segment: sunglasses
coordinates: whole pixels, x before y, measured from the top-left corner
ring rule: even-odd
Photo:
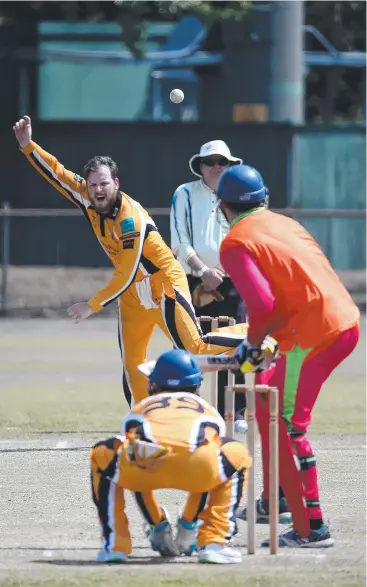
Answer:
[[[204,158],[200,161],[204,164],[209,167],[213,167],[217,164],[220,166],[227,166],[229,163],[228,159],[224,157],[207,157],[209,158]]]

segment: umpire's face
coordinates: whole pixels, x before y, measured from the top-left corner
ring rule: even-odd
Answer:
[[[89,199],[98,213],[107,213],[116,201],[117,191],[119,186],[119,182],[118,178],[113,179],[109,168],[105,166],[101,166],[97,171],[92,171],[88,176],[87,182]]]
[[[202,158],[200,168],[205,184],[211,188],[211,189],[216,190],[218,186],[219,181],[222,174],[228,167],[229,163],[228,159],[222,156],[218,155],[214,155],[204,158]]]

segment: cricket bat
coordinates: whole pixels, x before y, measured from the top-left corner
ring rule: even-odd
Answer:
[[[223,355],[192,355],[199,365],[200,369],[203,373],[209,372],[222,371],[239,368],[240,364],[238,358],[233,356]]]
[[[221,371],[239,368],[239,362],[237,357],[225,355],[196,355],[192,354],[192,356],[197,362],[202,373]],[[154,359],[141,364],[138,366],[138,370],[148,378],[155,366],[156,362]]]

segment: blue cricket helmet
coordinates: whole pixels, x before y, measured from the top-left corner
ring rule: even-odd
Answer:
[[[246,165],[236,165],[225,170],[221,176],[217,191],[217,195],[218,199],[225,203],[232,204],[254,204],[259,203],[265,200],[267,193],[267,189],[260,173],[253,167]]]
[[[157,389],[171,391],[178,391],[191,388],[197,388],[201,385],[203,378],[198,363],[191,354],[184,350],[175,349],[163,353],[158,359],[152,371],[149,376],[149,388],[152,388],[152,392]]]

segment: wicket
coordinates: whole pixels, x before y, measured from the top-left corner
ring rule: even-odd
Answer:
[[[235,416],[234,403],[234,393],[246,393],[247,403],[246,413],[248,426],[247,437],[248,448],[254,462],[248,473],[247,508],[248,537],[247,544],[248,554],[255,554],[256,548],[256,520],[257,516],[256,507],[255,466],[255,447],[256,393],[269,393],[269,511],[270,533],[270,554],[278,554],[278,514],[279,492],[279,466],[278,433],[279,400],[277,388],[264,385],[256,385],[250,386],[242,384],[235,384],[235,375],[228,370],[228,384],[225,388],[224,397],[226,432],[228,436],[234,436],[234,420]],[[236,323],[235,319],[227,316],[221,316],[214,318],[207,316],[201,316],[200,323],[210,323],[210,332],[225,324],[231,326]],[[211,404],[217,409],[218,403],[218,372],[210,373],[211,381]]]
[[[255,430],[256,404],[255,393],[269,393],[269,512],[270,534],[270,554],[277,554],[278,550],[278,514],[279,492],[279,461],[278,438],[278,422],[279,406],[278,389],[274,387],[270,387],[266,385],[255,385],[252,387],[245,385],[234,385],[227,387],[226,391],[234,393],[239,392],[246,393],[247,401],[247,420],[248,424],[247,439],[248,448],[253,460],[253,464],[248,473],[247,510],[248,536],[248,554],[255,554],[256,547],[255,543],[256,535],[256,520],[257,516],[256,507],[255,472]]]
[[[233,392],[229,391],[225,387],[224,396],[224,419],[226,423],[226,432],[228,436],[233,436],[234,432],[235,407],[234,404],[234,396]],[[201,325],[204,323],[210,323],[210,332],[214,331],[220,326],[226,325],[231,326],[236,324],[236,319],[226,316],[220,316],[217,318],[213,318],[209,316],[201,316],[199,320]],[[210,402],[217,410],[218,404],[218,372],[214,372],[210,375],[211,379],[211,386],[210,384],[211,396]],[[227,385],[231,387],[235,385],[235,375],[230,371],[228,371]]]

